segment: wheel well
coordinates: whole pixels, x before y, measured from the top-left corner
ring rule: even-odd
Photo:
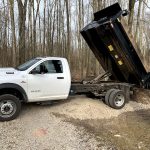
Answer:
[[[18,100],[24,101],[25,100],[23,95],[19,90],[11,88],[3,88],[5,89],[0,89],[0,95],[6,94],[10,94],[16,96],[18,98],[20,99]]]

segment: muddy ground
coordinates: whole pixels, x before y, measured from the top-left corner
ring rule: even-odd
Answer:
[[[146,96],[146,103],[142,104],[145,101],[141,99],[142,103],[131,101],[121,110],[115,110],[108,107],[103,102],[96,99],[87,98],[86,96],[75,96],[66,101],[61,102],[50,105],[43,106],[35,104],[29,104],[23,105],[21,114],[18,118],[12,121],[8,122],[0,122],[0,150],[62,150],[128,150],[135,150],[139,149],[144,150],[150,150],[150,111],[149,96],[144,95],[144,99]]]
[[[65,121],[74,125],[80,130],[80,129],[84,129],[85,134],[89,133],[90,134],[94,136],[94,137],[99,143],[97,146],[98,149],[102,149],[100,148],[105,147],[104,149],[113,149],[118,150],[116,149],[125,150],[135,150],[140,149],[144,150],[149,150],[150,148],[150,109],[148,110],[139,110],[139,111],[123,113],[117,117],[110,119],[90,119],[82,120],[71,118],[69,118],[66,116],[54,113],[55,116],[60,117]]]

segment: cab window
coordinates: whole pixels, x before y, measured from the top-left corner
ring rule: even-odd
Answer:
[[[40,72],[41,73],[63,73],[63,71],[62,62],[59,60],[48,60],[44,62],[43,62],[35,68],[35,70]]]

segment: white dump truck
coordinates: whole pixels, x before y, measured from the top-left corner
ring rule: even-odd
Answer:
[[[94,82],[76,83],[71,83],[71,78],[70,71],[67,59],[63,58],[53,57],[43,57],[39,58],[35,58],[30,60],[16,68],[1,68],[0,71],[0,121],[8,121],[13,119],[17,117],[21,109],[21,104],[24,103],[34,102],[39,103],[50,102],[58,100],[62,100],[67,99],[70,93],[79,94],[83,94],[92,93],[92,94],[100,97],[105,100],[106,104],[107,104],[114,108],[118,109],[122,108],[129,97],[131,86],[130,84],[125,83],[102,81],[98,84],[93,80]]]

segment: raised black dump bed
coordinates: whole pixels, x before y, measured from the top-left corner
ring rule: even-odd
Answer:
[[[142,63],[139,57],[136,52],[136,51],[127,34],[123,26],[120,21],[121,17],[126,15],[126,11],[122,10],[118,3],[115,4],[100,11],[95,13],[94,16],[94,21],[93,21],[85,27],[83,29],[81,32],[82,35],[100,63],[103,68],[106,72],[108,71],[112,74],[111,79],[123,82],[134,84],[138,86],[146,88],[150,88],[150,76],[147,72]]]

